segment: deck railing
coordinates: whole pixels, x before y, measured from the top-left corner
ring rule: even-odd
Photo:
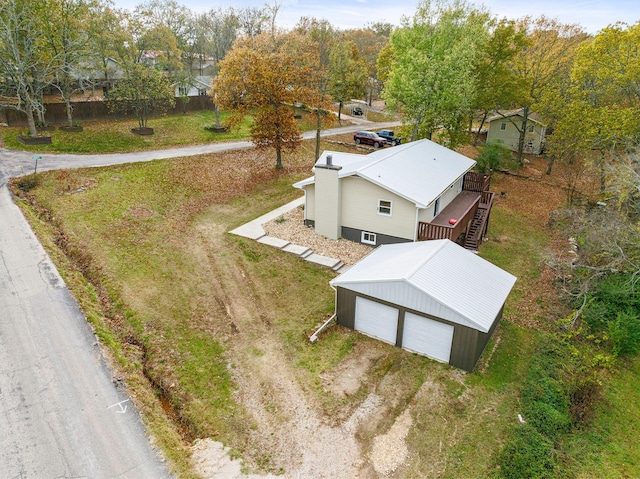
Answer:
[[[463,234],[469,223],[473,218],[479,206],[480,200],[480,195],[477,200],[473,203],[470,206],[457,222],[453,225],[439,225],[431,223],[419,222],[418,229],[418,240],[420,241],[436,239],[448,239],[455,242],[461,234]]]
[[[467,191],[482,192],[489,190],[491,177],[489,174],[483,174],[475,172],[470,171],[465,174],[463,181],[463,190]]]

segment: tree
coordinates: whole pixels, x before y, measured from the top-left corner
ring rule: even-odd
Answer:
[[[402,27],[393,32],[391,38],[392,61],[386,80],[383,96],[389,106],[401,109],[412,130],[411,139],[431,138],[437,130],[443,130],[445,141],[451,148],[463,141],[472,103],[474,61],[478,54],[478,49],[486,44],[488,15],[485,11],[476,9],[461,1],[450,3],[424,1],[412,19],[405,20]]]
[[[310,67],[311,62],[305,52],[301,52],[299,47],[300,37],[294,33],[272,36],[269,32],[253,38],[249,37],[236,41],[232,49],[220,64],[220,72],[213,84],[212,95],[221,107],[231,110],[229,124],[233,127],[241,122],[246,114],[253,113],[254,121],[250,131],[252,140],[258,148],[274,148],[276,153],[276,168],[282,168],[282,151],[295,149],[301,141],[300,133],[294,118],[292,106],[299,103],[309,104],[313,97],[309,81],[312,72]]]
[[[71,101],[73,94],[84,89],[86,85],[76,75],[80,65],[86,63],[88,57],[89,43],[89,37],[84,26],[88,21],[91,3],[97,7],[96,3],[83,0],[44,0],[41,5],[40,15],[43,20],[43,33],[46,46],[56,60],[55,65],[56,69],[53,84],[58,90],[66,106],[68,126],[73,126],[73,111]]]
[[[590,41],[584,42],[578,50],[570,77],[571,83],[560,98],[553,96],[545,102],[553,108],[558,119],[548,146],[552,156],[571,160],[577,156],[593,160],[600,173],[602,193],[606,188],[606,177],[612,178],[606,167],[607,162],[615,160],[615,156],[635,145],[640,137],[640,125],[638,121],[640,109],[640,53],[637,47],[640,41],[640,23],[630,26],[618,24],[605,28]]]
[[[473,78],[474,84],[472,106],[472,112],[481,112],[481,117],[474,140],[474,146],[477,142],[480,132],[490,112],[511,106],[515,101],[518,88],[517,78],[509,66],[518,51],[524,48],[525,36],[521,31],[517,29],[514,21],[504,19],[499,21],[491,21],[489,27],[490,37],[483,48],[478,49],[473,68]]]
[[[41,1],[14,0],[0,3],[0,101],[4,107],[10,108],[26,113],[30,137],[37,137],[36,116],[42,121],[44,117],[43,91],[52,81],[56,68],[57,57],[44,49],[44,37],[41,24],[36,13],[41,5]]]
[[[332,97],[339,103],[338,118],[340,121],[342,107],[344,103],[352,98],[356,98],[362,96],[365,90],[368,69],[366,63],[359,56],[357,48],[354,42],[342,40],[334,44],[330,51],[329,78],[328,90]]]
[[[174,106],[175,100],[173,90],[168,79],[159,72],[142,64],[134,64],[129,71],[126,78],[120,81],[110,91],[107,104],[110,111],[125,113],[132,113],[137,117],[139,128],[146,128],[149,117],[155,113],[161,113]]]
[[[544,95],[550,91],[556,91],[563,80],[569,78],[572,64],[577,48],[586,38],[586,34],[576,25],[567,25],[542,17],[534,20],[530,17],[526,17],[518,21],[517,27],[525,34],[527,39],[524,46],[515,57],[510,66],[519,87],[516,93],[516,105],[522,109],[522,120],[518,123],[510,119],[519,132],[519,141],[517,155],[517,160],[521,165],[523,158],[526,132],[530,113],[537,107],[541,105]]]
[[[329,116],[330,100],[329,96],[331,49],[335,42],[336,32],[328,21],[305,17],[300,20],[296,28],[297,33],[308,40],[309,56],[314,63],[313,76],[309,78],[314,96],[311,100],[311,109],[316,119],[316,136],[315,159],[320,158],[321,129]]]
[[[356,46],[359,57],[366,63],[367,67],[366,96],[370,106],[373,99],[373,95],[378,92],[380,84],[376,62],[382,49],[388,44],[392,26],[387,23],[375,23],[364,29],[360,29],[346,30],[342,35],[345,40],[353,42]]]
[[[103,8],[99,6],[90,8],[89,21],[86,26],[90,40],[90,49],[88,62],[82,69],[89,70],[85,73],[89,79],[96,78],[92,71],[100,71],[107,85],[114,79],[117,72],[111,60],[112,59],[124,66],[135,62],[136,54],[134,37],[129,27],[130,17],[125,11],[114,9],[107,5]]]

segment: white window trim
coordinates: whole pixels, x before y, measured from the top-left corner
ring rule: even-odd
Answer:
[[[365,244],[374,245],[375,247],[377,238],[375,233],[368,232],[366,231],[362,231],[361,234],[361,242]],[[365,236],[369,235],[369,239],[365,239]]]
[[[378,215],[387,216],[392,216],[392,204],[393,204],[392,200],[380,199],[378,199],[378,203],[377,212]],[[381,211],[381,202],[384,202],[382,201],[390,203],[388,207],[389,211],[388,213],[384,212]],[[385,209],[388,206],[384,206]]]

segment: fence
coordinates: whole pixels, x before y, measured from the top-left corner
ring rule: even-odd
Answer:
[[[113,119],[127,117],[131,117],[131,115],[125,115],[118,113],[110,113],[107,108],[105,103],[101,101],[87,101],[83,102],[73,102],[73,116],[74,120],[79,122],[93,120]],[[201,96],[190,96],[186,102],[180,97],[176,98],[175,106],[167,111],[168,114],[186,113],[188,112],[213,109],[213,103],[211,97],[203,95]],[[54,124],[65,123],[67,120],[66,107],[65,103],[46,103],[45,120],[47,124]],[[6,123],[10,126],[23,126],[27,125],[27,118],[25,113],[10,109],[6,109],[1,112],[4,117]]]

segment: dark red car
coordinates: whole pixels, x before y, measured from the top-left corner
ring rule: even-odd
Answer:
[[[366,144],[374,146],[375,148],[379,148],[383,147],[386,143],[386,139],[379,136],[374,132],[363,131],[359,131],[354,134],[354,140],[356,144]]]

